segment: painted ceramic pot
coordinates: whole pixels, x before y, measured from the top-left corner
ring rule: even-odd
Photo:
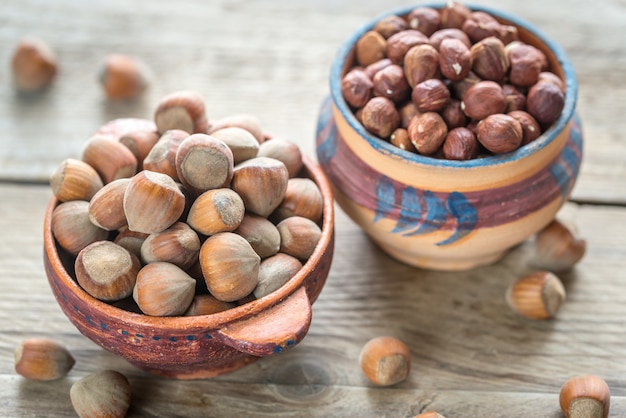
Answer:
[[[404,151],[368,132],[357,120],[341,94],[341,79],[354,61],[354,46],[357,40],[385,15],[406,15],[412,8],[397,10],[378,17],[356,31],[340,48],[331,69],[330,82],[330,96],[323,102],[317,126],[317,153],[319,162],[332,184],[335,198],[341,208],[389,255],[408,264],[430,269],[461,270],[491,263],[501,258],[507,250],[525,240],[549,223],[569,196],[578,174],[582,155],[582,135],[580,122],[575,113],[577,83],[571,62],[562,47],[548,39],[528,23],[495,10],[469,6],[474,10],[486,11],[502,21],[517,26],[521,40],[542,50],[548,58],[552,70],[566,82],[566,101],[561,117],[536,140],[511,153],[466,161],[457,161],[437,159]],[[427,5],[438,9],[443,5]]]
[[[334,250],[334,209],[331,188],[321,168],[305,157],[304,173],[319,186],[324,200],[321,238],[311,256],[300,271],[278,290],[264,297],[226,311],[210,315],[187,317],[152,317],[120,309],[95,299],[82,290],[75,280],[73,259],[58,246],[51,231],[52,210],[59,204],[56,198],[52,198],[47,209],[44,224],[44,263],[49,283],[58,303],[65,314],[80,332],[105,349],[124,358],[136,366],[153,374],[181,379],[193,379],[206,378],[233,371],[260,358],[284,351],[296,345],[305,337],[311,322],[311,306],[321,292],[329,272]]]

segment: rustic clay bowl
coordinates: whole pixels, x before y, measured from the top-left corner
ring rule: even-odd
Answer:
[[[404,151],[369,133],[357,120],[341,94],[341,79],[353,62],[355,41],[386,14],[406,15],[413,7],[387,13],[374,19],[352,34],[340,48],[332,65],[330,79],[330,96],[322,105],[317,128],[317,153],[319,162],[332,184],[335,198],[340,206],[368,235],[381,248],[393,257],[410,265],[433,269],[460,270],[491,263],[501,258],[507,250],[528,238],[550,222],[569,196],[578,174],[582,155],[582,136],[580,123],[575,114],[577,84],[573,68],[564,50],[521,19],[488,8],[468,6],[474,10],[483,10],[501,20],[517,26],[521,40],[541,49],[548,57],[552,70],[566,81],[566,102],[561,117],[538,139],[514,152],[470,161],[454,161],[431,158]],[[440,9],[444,4],[427,4]]]
[[[334,212],[331,188],[323,172],[318,165],[305,158],[304,174],[315,181],[322,193],[324,201],[322,235],[312,255],[299,272],[282,287],[269,295],[227,311],[210,315],[190,317],[152,317],[123,310],[95,299],[82,290],[75,280],[72,258],[57,245],[51,231],[51,218],[53,210],[59,203],[52,197],[46,212],[44,224],[44,261],[49,283],[60,307],[80,332],[105,349],[124,358],[139,368],[158,375],[182,379],[206,378],[233,371],[261,357],[281,352],[298,344],[307,333],[311,320],[311,306],[320,293],[328,275],[333,255],[334,243]]]

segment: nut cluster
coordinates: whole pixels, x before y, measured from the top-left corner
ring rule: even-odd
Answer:
[[[303,165],[301,152],[296,144],[279,138],[265,139],[257,119],[249,115],[238,115],[209,123],[203,98],[195,91],[179,91],[164,97],[157,106],[152,127],[115,135],[112,129],[102,128],[87,142],[81,159],[66,159],[51,177],[50,182],[54,194],[60,202],[52,214],[52,232],[60,247],[75,257],[74,272],[78,284],[93,297],[112,304],[154,316],[201,315],[218,312],[266,295],[278,289],[299,271],[312,253],[321,235],[323,197],[315,181],[299,176]]]
[[[354,59],[341,81],[342,94],[358,119],[368,131],[404,150],[438,158],[463,160],[510,152],[538,138],[560,115],[564,106],[565,90],[563,81],[551,71],[547,57],[540,49],[519,40],[517,27],[502,23],[488,13],[472,10],[457,2],[449,2],[441,10],[419,6],[405,16],[392,15],[382,19],[355,43]]]

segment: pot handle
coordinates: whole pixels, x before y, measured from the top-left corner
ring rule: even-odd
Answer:
[[[279,303],[255,316],[230,323],[216,333],[225,344],[245,353],[261,357],[283,351],[298,344],[305,336],[310,326],[312,314],[311,303],[304,287],[300,287],[298,290]]]

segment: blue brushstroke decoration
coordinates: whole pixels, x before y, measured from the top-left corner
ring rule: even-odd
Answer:
[[[322,104],[319,117],[317,124],[317,137],[319,143],[317,147],[317,153],[319,164],[326,165],[335,156],[337,145],[337,134],[338,136],[337,128],[332,117],[332,111],[330,97],[327,97]],[[322,135],[327,128],[329,128],[325,138],[320,142],[320,135]]]
[[[561,194],[562,199],[566,199],[568,195],[570,182],[569,181],[569,175],[567,170],[564,166],[564,161],[559,157],[556,162],[555,162],[549,166],[549,171],[551,175],[557,184]]]
[[[475,208],[461,192],[451,192],[446,201],[446,205],[449,213],[457,220],[457,225],[453,234],[446,239],[437,243],[438,246],[442,246],[451,244],[461,239],[471,233],[475,228],[478,221],[478,214]]]
[[[376,189],[377,203],[377,207],[373,221],[374,223],[391,213],[395,205],[395,191],[393,183],[387,176],[382,176],[379,181]]]
[[[431,191],[425,191],[423,194],[423,199],[426,204],[426,216],[424,220],[415,231],[403,235],[405,236],[411,236],[431,233],[439,229],[446,221],[448,215],[444,203]]]
[[[415,188],[409,186],[402,191],[400,215],[395,227],[391,232],[396,233],[404,232],[415,227],[421,220],[422,214],[423,213],[421,199]]]

